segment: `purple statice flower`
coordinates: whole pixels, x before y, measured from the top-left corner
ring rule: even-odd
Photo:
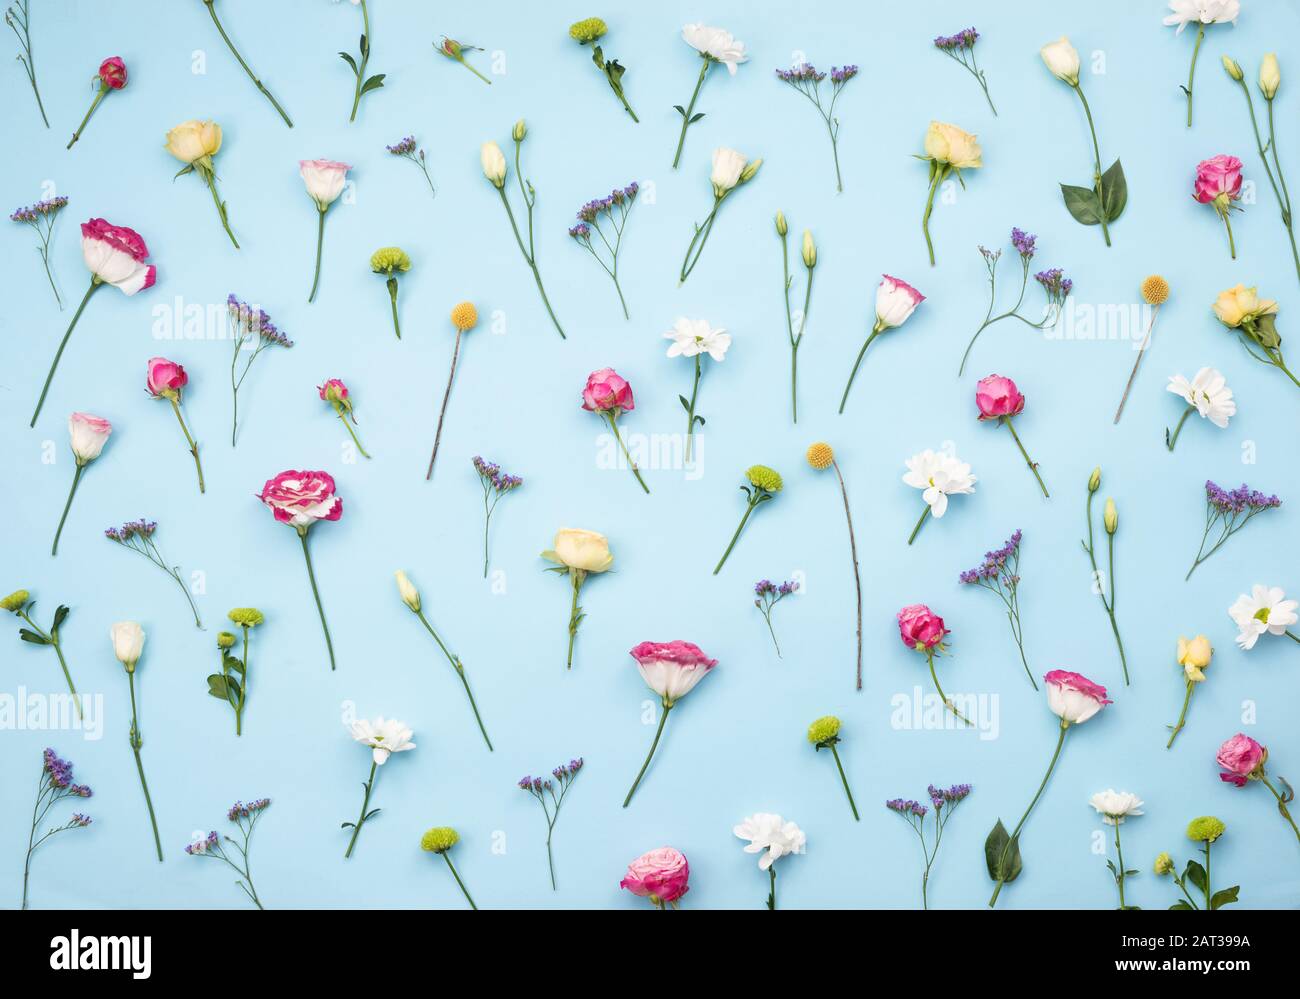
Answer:
[[[1011,241],[1013,246],[1025,260],[1029,260],[1034,255],[1035,249],[1036,236],[1025,232],[1017,227],[1013,227],[1011,234]]]
[[[975,44],[980,35],[973,26],[953,35],[936,37],[933,44],[941,51],[962,65],[976,79],[984,93],[990,108],[996,117],[997,112],[990,96],[984,71],[978,67],[975,51]]]
[[[532,795],[542,807],[547,827],[547,847],[548,863],[553,891],[556,887],[555,873],[552,849],[552,834],[565,799],[584,763],[583,758],[579,757],[554,768],[551,772],[556,782],[539,778],[526,776],[518,782],[518,786]]]
[[[632,182],[624,187],[615,189],[607,195],[588,201],[576,212],[577,224],[569,228],[568,234],[587,250],[613,281],[626,319],[628,318],[628,310],[618,277],[618,256],[621,249],[623,233],[633,204],[639,191],[639,183]],[[593,231],[597,238],[592,238]]]
[[[569,228],[568,234],[575,239],[584,240],[589,240],[591,231],[589,225],[583,221]]]
[[[1072,289],[1073,283],[1071,279],[1065,277],[1061,268],[1053,268],[1034,273],[1034,279],[1042,285],[1047,296],[1050,316],[1054,310],[1058,313]]]
[[[417,144],[414,136],[406,136],[397,143],[393,145],[386,146],[387,151],[391,154],[401,156],[408,156],[415,152],[417,148]]]
[[[1040,271],[1032,276],[1043,286],[1048,299],[1042,320],[1035,322],[1018,311],[1023,302],[1030,275],[1030,263],[1036,251],[1036,236],[1014,226],[1011,232],[1010,241],[1020,257],[1022,268],[1022,286],[1015,305],[1011,310],[996,314],[996,270],[1002,251],[992,252],[982,246],[977,247],[989,272],[990,302],[985,318],[972,337],[963,356],[959,369],[961,374],[975,342],[986,328],[1005,319],[1016,317],[1033,329],[1044,329],[1055,324],[1059,318],[1062,307],[1073,286],[1072,281],[1064,277],[1061,268]]]
[[[1252,518],[1265,511],[1280,506],[1282,501],[1277,495],[1268,495],[1243,484],[1236,489],[1226,490],[1208,479],[1205,484],[1206,502],[1206,525],[1196,557],[1185,578],[1188,579],[1198,566],[1212,555],[1234,534],[1245,526]]]
[[[946,788],[939,788],[932,784],[927,787],[927,792],[936,811],[946,805],[954,806],[966,798],[972,790],[972,784],[959,784]]]
[[[205,837],[190,843],[186,846],[184,852],[189,855],[196,856],[206,855],[220,851],[219,837],[215,829]]]
[[[56,297],[56,301],[61,309],[63,304],[52,274],[49,257],[53,228],[57,215],[69,203],[67,196],[58,196],[40,201],[32,205],[18,208],[9,215],[12,221],[29,225],[36,234],[40,244],[38,251],[41,256],[49,284]]]
[[[1032,685],[1037,689],[1037,685],[1024,653],[1023,636],[1018,600],[1020,546],[1023,536],[1021,530],[1017,529],[1000,548],[986,552],[980,564],[959,574],[959,583],[978,585],[996,594],[1002,600],[1021,659]]]
[[[811,64],[804,62],[787,69],[775,69],[775,77],[789,85],[808,99],[817,110],[823,121],[832,145],[832,152],[836,175],[837,191],[842,192],[843,186],[838,154],[838,135],[840,123],[834,112],[836,102],[847,83],[859,73],[857,65],[833,66],[830,75],[832,84],[829,100],[825,105],[821,100],[821,83],[827,78],[827,73],[819,71]]]
[[[186,855],[208,857],[225,863],[240,876],[236,883],[250,901],[259,909],[263,908],[252,881],[250,854],[252,836],[258,820],[271,803],[269,798],[261,798],[248,802],[237,801],[227,810],[227,818],[238,827],[239,840],[230,836],[220,837],[216,831],[211,831],[206,837],[190,843],[185,849]],[[227,853],[222,844],[223,839],[233,845],[234,851]]]
[[[786,581],[778,584],[766,579],[757,582],[754,586],[754,592],[755,596],[754,605],[763,614],[779,658],[782,656],[770,617],[772,610],[776,604],[799,589],[799,583],[795,581]]]
[[[92,818],[84,813],[74,813],[70,821],[73,826],[84,828],[92,823]]]
[[[785,82],[794,84],[811,83],[816,84],[825,79],[827,74],[819,71],[811,64],[804,62],[787,69],[778,68],[775,72],[777,78]]]
[[[158,528],[157,522],[141,519],[124,523],[121,527],[107,529],[104,533],[105,537],[141,555],[173,579],[185,595],[197,627],[202,627],[198,611],[188,586],[180,574],[179,567],[172,564],[164,558],[153,536]]]
[[[979,36],[978,30],[972,27],[950,36],[939,36],[934,39],[934,45],[942,50],[965,49],[972,49]]]
[[[844,85],[859,73],[859,67],[856,65],[848,65],[840,67],[833,66],[831,70],[831,79],[834,87],[839,87]]]
[[[472,463],[480,479],[484,494],[485,525],[484,530],[484,578],[487,577],[489,565],[489,534],[490,520],[497,504],[504,495],[522,486],[524,481],[521,477],[503,472],[498,464],[484,460],[481,456],[473,456]]]
[[[387,151],[392,155],[404,158],[415,164],[424,175],[432,196],[436,196],[436,190],[428,170],[425,151],[418,147],[414,136],[408,135],[395,144],[386,146]]]
[[[232,394],[232,423],[231,446],[235,446],[238,423],[238,391],[257,357],[268,346],[275,345],[291,348],[294,342],[281,332],[268,314],[258,307],[248,304],[231,292],[227,300],[230,333],[233,344],[233,356],[231,368]],[[239,356],[247,348],[248,356],[241,371],[238,367]]]
[[[970,794],[972,788],[970,784],[958,784],[948,788],[942,788],[930,783],[927,792],[932,809],[913,800],[897,798],[886,801],[886,807],[903,817],[918,836],[923,850],[924,868],[922,879],[922,892],[923,908],[928,908],[928,879],[936,859],[944,827],[958,804]],[[927,814],[933,814],[934,835],[927,841],[924,821]]]
[[[29,842],[25,863],[22,908],[27,909],[32,857],[37,848],[55,835],[73,828],[83,828],[91,824],[92,819],[84,813],[75,812],[61,825],[46,827],[45,820],[52,807],[64,799],[72,797],[89,798],[93,793],[89,786],[75,782],[73,776],[73,763],[59,757],[55,749],[47,748],[42,753],[41,777],[31,823]]]

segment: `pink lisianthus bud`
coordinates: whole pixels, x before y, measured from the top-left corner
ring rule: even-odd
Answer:
[[[994,374],[981,379],[977,384],[976,399],[980,420],[992,420],[1019,415],[1025,406],[1025,397],[1019,392],[1014,380]]]
[[[610,367],[592,372],[589,376],[582,394],[582,408],[587,411],[616,416],[635,409],[632,390],[629,383]]]
[[[897,618],[901,640],[908,648],[920,651],[928,651],[941,647],[943,640],[948,633],[942,618],[932,612],[926,605],[918,604],[905,607],[897,613]]]
[[[1243,183],[1242,172],[1242,160],[1230,155],[1220,154],[1198,163],[1193,196],[1198,202],[1206,204],[1214,203],[1223,210],[1229,201],[1237,201],[1240,197]]]
[[[188,384],[188,375],[181,365],[162,357],[153,357],[147,363],[147,390],[155,398],[179,399],[183,387]]]
[[[1267,749],[1255,740],[1239,732],[1223,743],[1216,756],[1217,763],[1225,769],[1220,775],[1222,781],[1232,783],[1238,787],[1245,786],[1248,780],[1261,778],[1268,754]]]
[[[658,908],[667,903],[674,903],[686,894],[689,889],[689,865],[686,857],[678,851],[670,847],[661,847],[639,857],[629,864],[626,875],[620,883],[620,887],[628,890],[639,897],[649,898]]]
[[[1097,714],[1105,705],[1113,703],[1107,696],[1106,688],[1091,681],[1082,675],[1071,671],[1056,669],[1044,675],[1050,710],[1068,724],[1080,724]]]
[[[126,65],[120,56],[114,56],[102,61],[98,71],[97,76],[102,86],[115,90],[122,90],[126,85],[128,77]]]

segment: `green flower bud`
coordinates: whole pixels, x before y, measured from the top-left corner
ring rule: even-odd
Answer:
[[[819,746],[838,741],[838,734],[841,728],[841,721],[837,716],[828,715],[817,719],[810,725],[807,731],[808,741],[815,746]]]
[[[20,589],[10,594],[0,601],[0,609],[16,613],[25,606],[30,596],[29,591]]]
[[[228,613],[229,620],[242,627],[251,628],[264,623],[264,614],[255,608],[235,608]]]
[[[752,179],[757,173],[763,162],[763,158],[758,158],[748,163],[742,171],[739,178],[739,183],[745,183]]]
[[[233,647],[236,641],[236,635],[224,631],[217,634],[217,647],[222,650],[227,650]]]
[[[591,17],[579,21],[571,25],[569,29],[570,37],[581,44],[587,44],[595,41],[602,37],[607,31],[606,23],[601,18]]]
[[[1226,824],[1216,817],[1210,816],[1203,816],[1195,819],[1188,825],[1186,832],[1189,839],[1195,842],[1213,843],[1226,831]]]
[[[1236,81],[1242,81],[1244,77],[1243,71],[1238,63],[1229,56],[1225,55],[1222,58],[1222,63],[1225,70],[1232,79]]]
[[[754,465],[747,469],[745,473],[747,479],[753,486],[771,493],[779,492],[783,486],[783,480],[779,473],[767,466],[761,465]]]
[[[802,250],[802,258],[805,266],[811,269],[816,266],[817,258],[817,250],[810,230],[805,230],[803,235]]]
[[[1098,465],[1091,473],[1088,483],[1088,489],[1090,493],[1095,493],[1099,488],[1101,480],[1101,470]]]
[[[1103,520],[1106,532],[1112,536],[1116,533],[1118,522],[1118,517],[1116,505],[1112,499],[1108,497],[1105,504]]]
[[[1174,870],[1175,865],[1169,853],[1162,852],[1158,854],[1153,867],[1154,873],[1161,876],[1169,874]]]
[[[512,131],[512,137],[515,142],[521,142],[525,139],[527,132],[527,127],[524,119],[520,118],[515,124]]]
[[[777,211],[775,218],[775,225],[778,235],[784,237],[788,232],[788,226],[783,211]]]
[[[452,827],[434,827],[427,830],[421,837],[421,848],[425,851],[440,854],[447,853],[459,840],[458,834]]]

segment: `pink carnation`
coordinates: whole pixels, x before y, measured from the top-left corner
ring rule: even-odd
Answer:
[[[1251,776],[1261,770],[1267,759],[1267,749],[1255,740],[1239,732],[1223,743],[1215,759],[1225,770],[1219,775],[1222,781],[1232,783],[1239,787],[1245,786]]]
[[[666,643],[642,642],[630,651],[644,682],[666,702],[672,703],[689,693],[718,662],[710,658],[694,643],[677,640]]]
[[[659,908],[664,903],[674,903],[689,891],[689,865],[686,857],[678,851],[670,847],[661,847],[639,857],[629,864],[626,875],[619,885],[635,895],[650,898]]]
[[[111,284],[129,296],[152,286],[156,279],[156,267],[143,263],[150,254],[141,235],[128,227],[112,225],[103,219],[95,218],[81,225],[83,258],[87,267],[100,282]]]

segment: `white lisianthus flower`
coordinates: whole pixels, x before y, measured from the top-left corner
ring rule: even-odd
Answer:
[[[1244,650],[1252,649],[1260,636],[1264,634],[1295,636],[1287,629],[1298,622],[1297,609],[1300,605],[1298,601],[1285,599],[1285,592],[1279,587],[1269,587],[1259,584],[1255,584],[1250,595],[1242,594],[1227,611],[1240,630],[1236,639],[1237,645]]]
[[[421,609],[421,600],[418,590],[403,570],[396,570],[395,577],[401,600],[406,604],[411,611],[418,613]]]
[[[68,422],[70,445],[79,466],[83,466],[99,457],[108,438],[112,432],[112,424],[107,420],[88,413],[75,412],[70,415]]]
[[[1191,406],[1195,407],[1199,415],[1221,428],[1227,428],[1230,417],[1236,414],[1237,409],[1232,390],[1227,387],[1225,377],[1215,369],[1203,366],[1190,381],[1181,375],[1171,376],[1167,387],[1168,391],[1180,396]]]
[[[498,189],[503,187],[507,169],[504,155],[498,144],[494,140],[481,144],[481,163],[484,176]]]
[[[133,668],[142,655],[145,633],[140,625],[132,620],[114,623],[110,629],[110,637],[113,645],[115,657],[129,669]]]
[[[715,196],[719,197],[736,187],[747,164],[744,154],[726,147],[719,147],[712,153],[712,167],[710,179],[714,189]]]
[[[675,320],[673,329],[662,336],[673,341],[667,351],[667,357],[694,357],[705,352],[715,361],[722,362],[733,338],[722,328],[713,328],[707,320],[679,318]]]
[[[931,515],[936,518],[943,517],[947,509],[949,495],[973,493],[977,478],[970,474],[971,466],[950,455],[927,449],[906,460],[907,473],[903,477],[903,482],[911,487],[923,490],[923,499],[930,509]]]
[[[300,173],[308,194],[316,204],[319,211],[324,212],[341,195],[346,183],[346,175],[351,168],[350,164],[322,159],[300,161]]]
[[[744,43],[738,40],[729,32],[720,28],[695,23],[685,25],[682,30],[682,37],[685,42],[694,48],[705,58],[724,64],[731,75],[735,75],[739,64],[748,61]]]
[[[1126,817],[1143,815],[1142,807],[1145,803],[1131,792],[1118,792],[1110,789],[1093,794],[1088,802],[1101,815],[1104,824],[1114,826],[1123,823]]]
[[[387,720],[382,715],[372,721],[364,719],[351,723],[350,732],[353,739],[372,748],[374,764],[383,765],[393,753],[408,751],[417,747],[411,739],[413,732],[405,723],[395,720]]]
[[[1078,52],[1072,45],[1066,35],[1045,45],[1040,49],[1040,56],[1050,72],[1059,79],[1072,86],[1077,86],[1079,81],[1080,61]]]
[[[1265,55],[1261,61],[1258,84],[1263,95],[1269,102],[1275,97],[1281,81],[1279,63],[1275,53],[1270,52]]]
[[[786,822],[779,814],[757,813],[746,818],[739,824],[733,827],[733,833],[739,838],[750,841],[743,849],[749,854],[762,853],[759,863],[760,869],[766,871],[781,857],[791,854],[804,854],[806,847],[806,834],[793,822]]]
[[[1240,11],[1240,0],[1169,0],[1168,5],[1172,13],[1164,17],[1163,24],[1167,26],[1177,25],[1176,34],[1180,34],[1190,23],[1198,22],[1202,24],[1225,23],[1235,23]]]

